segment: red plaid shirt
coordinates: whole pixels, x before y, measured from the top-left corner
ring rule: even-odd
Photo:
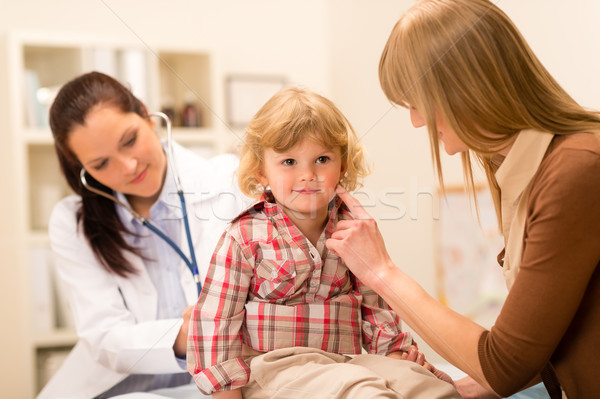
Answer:
[[[242,356],[242,343],[257,351],[270,351],[275,349],[298,346],[317,348],[325,351],[344,354],[360,354],[362,346],[368,353],[385,355],[393,351],[407,350],[413,341],[409,332],[402,332],[399,318],[375,292],[358,281],[338,257],[327,250],[325,242],[335,229],[337,220],[350,218],[349,212],[338,197],[330,204],[329,220],[315,247],[290,220],[270,196],[263,196],[260,201],[238,216],[225,231],[215,249],[208,274],[191,320],[187,359],[188,367],[201,391],[207,394],[217,391],[239,388],[248,382],[250,371],[248,364]]]

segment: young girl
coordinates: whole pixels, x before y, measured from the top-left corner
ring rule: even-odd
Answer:
[[[332,102],[312,92],[293,88],[280,91],[260,109],[249,126],[238,175],[240,188],[260,200],[238,216],[225,231],[214,253],[201,296],[193,312],[188,347],[188,367],[201,391],[206,394],[214,393],[214,398],[243,398],[370,397],[459,397],[452,384],[440,380],[416,363],[402,360],[413,343],[410,333],[402,332],[399,318],[381,298],[355,278],[338,257],[327,250],[325,243],[335,228],[337,221],[349,218],[348,210],[334,192],[338,184],[351,191],[357,187],[359,178],[367,173],[361,147],[350,124]],[[420,356],[418,360],[432,371],[437,371]],[[369,354],[359,355],[364,348]]]

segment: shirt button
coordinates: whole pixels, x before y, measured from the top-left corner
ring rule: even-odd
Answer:
[[[314,280],[311,280],[310,285],[312,287],[316,287],[318,285],[318,281]]]

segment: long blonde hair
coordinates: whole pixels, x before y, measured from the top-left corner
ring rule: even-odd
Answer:
[[[444,119],[471,151],[462,153],[464,178],[469,192],[476,201],[470,153],[481,163],[486,173],[496,208],[497,217],[500,221],[499,190],[494,174],[492,156],[512,142],[516,134],[523,129],[534,129],[561,135],[579,132],[600,132],[600,114],[584,109],[557,83],[534,54],[514,24],[501,10],[488,0],[422,0],[415,5],[396,23],[383,51],[379,67],[380,83],[385,94],[392,103],[405,107],[416,107],[425,119],[429,134],[434,167],[443,190],[443,178],[440,159],[436,113]]]
[[[318,94],[305,89],[292,87],[281,90],[268,100],[254,116],[246,130],[238,174],[239,187],[247,195],[256,197],[261,195],[264,189],[255,176],[262,166],[264,148],[271,148],[278,152],[283,152],[305,139],[310,139],[328,148],[340,148],[342,156],[342,165],[345,172],[339,184],[350,192],[360,186],[359,180],[370,172],[365,162],[364,151],[350,123],[333,102]]]

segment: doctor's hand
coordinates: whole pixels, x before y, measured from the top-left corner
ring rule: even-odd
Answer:
[[[352,213],[353,220],[340,220],[337,224],[336,230],[325,244],[329,250],[341,257],[346,265],[358,279],[371,288],[376,290],[377,285],[385,281],[385,276],[390,268],[395,268],[388,253],[382,236],[375,221],[362,206],[358,200],[353,197],[339,185],[336,192]]]
[[[189,326],[189,322],[195,305],[191,305],[186,307],[182,313],[183,322],[180,329],[173,346],[174,352],[176,357],[183,358],[186,356],[187,346],[187,339]]]

